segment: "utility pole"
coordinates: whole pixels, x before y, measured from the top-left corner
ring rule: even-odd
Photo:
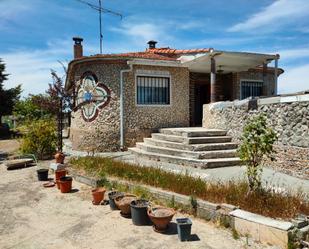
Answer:
[[[107,9],[103,8],[102,5],[102,0],[98,0],[99,2],[99,6],[97,6],[91,3],[87,2],[83,0],[75,0],[77,1],[84,4],[89,6],[91,8],[99,12],[99,26],[100,44],[100,54],[102,54],[103,50],[103,40],[102,23],[102,13],[113,14],[111,15],[119,16],[122,20],[123,15],[117,12]]]

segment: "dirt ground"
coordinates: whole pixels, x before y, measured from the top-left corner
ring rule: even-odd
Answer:
[[[15,152],[19,149],[19,144],[18,140],[14,139],[10,139],[6,140],[0,140],[0,154],[2,153],[11,154]]]
[[[138,227],[133,225],[131,220],[121,217],[118,211],[111,211],[109,206],[93,206],[91,200],[90,187],[73,181],[73,193],[61,194],[56,187],[47,189],[42,187],[42,182],[38,182],[36,176],[36,167],[27,168],[13,171],[7,171],[4,165],[0,165],[0,173],[1,177],[0,186],[0,249],[12,248],[19,249],[80,248],[94,249],[99,248],[152,248],[156,249],[173,248],[200,248],[207,249],[216,248],[220,249],[243,248],[275,248],[268,246],[264,246],[249,241],[250,246],[246,246],[246,239],[242,238],[237,240],[233,239],[231,232],[222,228],[216,227],[213,223],[209,223],[193,218],[192,234],[194,234],[195,241],[179,242],[173,222],[167,234],[159,234],[153,231],[151,226]],[[180,214],[176,216],[185,216]]]

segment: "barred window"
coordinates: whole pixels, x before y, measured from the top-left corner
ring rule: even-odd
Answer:
[[[241,99],[244,99],[250,97],[257,97],[262,95],[263,93],[263,82],[257,81],[241,81]]]
[[[168,77],[162,77],[142,76],[137,76],[137,104],[140,105],[169,105],[170,103],[170,78]]]

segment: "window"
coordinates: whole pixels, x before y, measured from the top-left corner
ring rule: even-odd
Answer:
[[[169,105],[170,103],[170,78],[168,77],[163,77],[143,76],[137,76],[137,104],[140,105]]]
[[[263,82],[259,81],[247,81],[243,80],[245,81],[241,81],[241,99],[244,99],[250,97],[257,97],[262,95],[263,93]]]

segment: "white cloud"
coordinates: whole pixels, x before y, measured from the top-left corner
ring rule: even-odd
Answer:
[[[305,64],[305,65],[297,67],[286,68],[284,74],[280,76],[278,85],[279,89],[278,88],[279,93],[292,93],[300,91],[309,90],[309,64]]]
[[[0,3],[0,29],[6,29],[10,22],[17,20],[24,14],[28,14],[36,9],[35,7],[36,5],[37,0],[22,1],[18,0],[2,0]]]
[[[243,32],[250,31],[256,31],[263,32],[272,30],[285,24],[290,24],[300,19],[308,16],[309,8],[309,0],[277,0],[259,12],[256,13],[243,22],[241,22],[229,28],[228,31],[234,32],[245,31]]]
[[[32,94],[43,93],[48,87],[48,83],[52,82],[50,73],[50,69],[56,70],[60,76],[63,72],[62,67],[58,61],[59,60],[63,61],[67,58],[71,58],[72,50],[72,45],[66,42],[56,41],[48,44],[46,49],[29,50],[20,49],[1,54],[1,57],[6,65],[6,72],[10,74],[7,81],[5,83],[5,88],[10,88],[22,83],[23,96],[27,96],[30,92]]]
[[[303,47],[301,48],[288,49],[284,50],[278,51],[282,60],[291,60],[296,59],[309,57],[309,47]]]
[[[127,36],[129,36],[133,39],[142,39],[143,41],[147,41],[153,39],[159,39],[166,33],[159,26],[149,23],[142,23],[138,24],[126,23],[120,28],[114,28],[112,29],[113,31],[121,33]]]

